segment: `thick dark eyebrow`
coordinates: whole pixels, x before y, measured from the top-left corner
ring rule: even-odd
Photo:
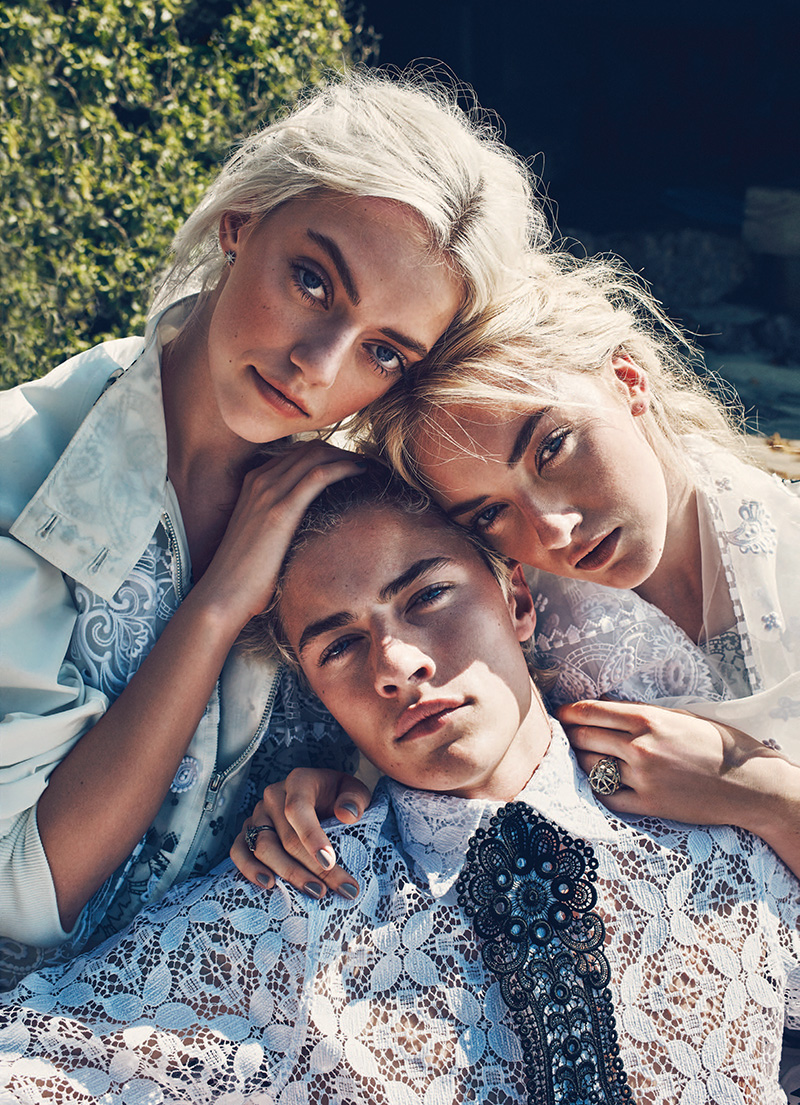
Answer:
[[[506,463],[510,467],[515,466],[525,454],[541,418],[551,411],[552,407],[544,407],[527,418],[518,432]]]
[[[324,235],[308,227],[307,236],[326,252],[337,271],[340,280],[347,296],[353,305],[357,305],[360,301],[360,296],[348,264],[335,241]]]
[[[422,558],[413,564],[405,571],[385,585],[378,594],[379,602],[388,602],[425,573],[445,566],[451,562],[449,557],[439,556],[438,557]],[[341,611],[311,623],[302,630],[297,649],[298,658],[302,656],[303,652],[314,639],[328,632],[348,626],[356,620],[356,616],[351,612]]]
[[[415,562],[404,572],[386,585],[379,593],[379,602],[386,602],[392,599],[426,572],[444,567],[450,563],[450,558],[443,556],[423,558]]]
[[[308,645],[316,638],[330,631],[346,627],[355,620],[355,615],[342,611],[311,623],[304,629],[300,637],[297,652],[300,657]]]
[[[379,331],[392,341],[403,346],[410,351],[416,353],[421,357],[426,356],[429,350],[424,344],[390,327],[382,327]]]

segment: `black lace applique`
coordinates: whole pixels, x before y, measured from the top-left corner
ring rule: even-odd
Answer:
[[[522,1043],[530,1101],[539,1105],[620,1105],[633,1101],[619,1053],[612,999],[607,984],[610,972],[603,950],[606,929],[599,915],[592,911],[597,899],[595,887],[597,861],[590,845],[571,836],[520,801],[501,808],[485,830],[480,828],[471,840],[464,868],[457,884],[458,901],[470,918],[482,943],[483,963],[499,980],[503,998],[511,1011]]]

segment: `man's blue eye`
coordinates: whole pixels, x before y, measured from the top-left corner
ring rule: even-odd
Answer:
[[[347,652],[354,642],[354,638],[350,637],[336,640],[329,645],[323,652],[319,659],[319,666],[323,666],[331,660],[337,659]]]
[[[452,584],[444,583],[431,585],[415,595],[411,603],[412,607],[420,605],[425,606],[434,604],[444,595],[452,589]]]

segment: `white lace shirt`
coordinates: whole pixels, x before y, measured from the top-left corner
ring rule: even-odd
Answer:
[[[558,725],[549,751],[508,816],[489,821],[497,805],[434,795],[384,781],[360,825],[332,831],[342,861],[361,878],[362,894],[352,905],[333,895],[314,903],[284,885],[264,894],[228,868],[180,886],[137,918],[128,931],[67,967],[43,969],[4,997],[0,1020],[0,1102],[40,1102],[44,1085],[51,1104],[169,1102],[269,1105],[445,1105],[473,1101],[494,1105],[513,1101],[670,1103],[756,1105],[786,1101],[777,1080],[782,1027],[800,1024],[800,887],[765,844],[736,829],[617,819],[595,801]],[[478,923],[497,932],[479,941],[470,918]],[[521,825],[527,834],[527,851],[513,846]],[[593,857],[574,836],[592,843]],[[549,820],[537,825],[533,809]]]

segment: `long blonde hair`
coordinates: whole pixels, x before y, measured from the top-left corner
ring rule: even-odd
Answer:
[[[426,488],[417,455],[422,428],[435,422],[437,434],[446,433],[446,414],[460,406],[480,406],[506,416],[510,405],[517,410],[559,401],[559,378],[581,374],[601,376],[614,356],[625,356],[648,374],[650,407],[643,419],[643,428],[663,463],[682,460],[681,437],[695,432],[746,458],[746,439],[740,431],[741,414],[734,404],[721,402],[698,373],[701,359],[692,343],[666,315],[644,284],[620,261],[613,258],[579,259],[556,249],[530,256],[527,276],[509,296],[477,317],[460,332],[447,336],[415,370],[413,378],[406,379],[354,418],[350,432],[369,450],[383,455],[405,479]]]
[[[532,179],[524,162],[501,141],[485,114],[476,107],[467,113],[457,105],[457,90],[413,74],[393,74],[357,69],[331,78],[323,87],[310,90],[285,117],[247,138],[233,155],[174,239],[174,262],[164,278],[155,302],[157,307],[180,294],[210,287],[218,281],[224,266],[218,239],[219,218],[228,211],[261,220],[282,203],[299,197],[325,193],[386,198],[401,202],[420,214],[426,226],[432,251],[443,258],[464,282],[465,296],[461,316],[485,310],[501,288],[509,286],[530,243],[541,248],[550,237],[543,209],[534,198]]]

